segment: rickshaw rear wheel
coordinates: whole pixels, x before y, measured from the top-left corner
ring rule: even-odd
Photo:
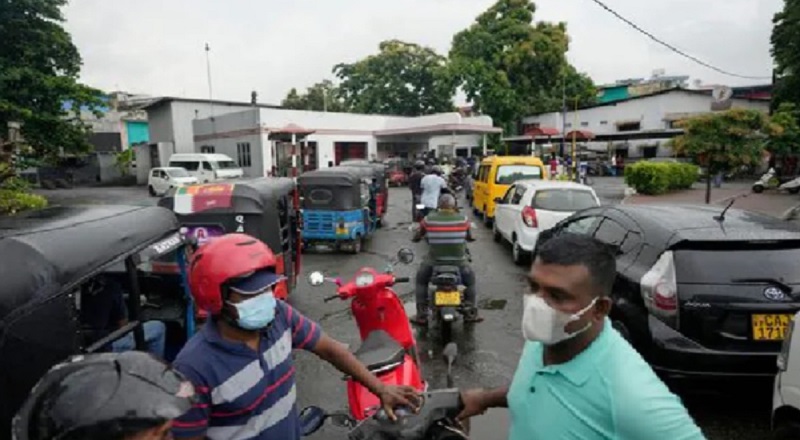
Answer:
[[[353,243],[351,247],[351,253],[355,254],[359,254],[361,252],[363,245],[363,241],[362,239],[359,235],[353,242]]]

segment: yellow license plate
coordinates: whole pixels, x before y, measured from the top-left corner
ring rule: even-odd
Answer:
[[[336,234],[339,235],[347,235],[348,233],[348,232],[347,228],[336,228]]]
[[[440,291],[435,292],[435,302],[434,300],[436,306],[459,306],[461,303],[461,293],[458,291],[446,292]]]
[[[752,314],[752,323],[753,339],[761,341],[779,341],[785,338],[785,334],[791,321],[793,316],[789,314]]]

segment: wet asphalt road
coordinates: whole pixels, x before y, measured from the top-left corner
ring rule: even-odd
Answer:
[[[456,385],[463,388],[503,386],[509,382],[516,367],[523,341],[519,328],[521,317],[521,295],[526,287],[525,278],[526,268],[516,267],[511,260],[509,247],[493,243],[490,232],[476,220],[475,241],[470,246],[478,282],[479,301],[485,321],[468,330],[459,323],[455,326],[454,337],[459,347],[459,356],[454,368]],[[697,384],[690,383],[681,387],[680,395],[709,439],[758,440],[769,438],[769,423],[771,391],[771,383],[759,384],[757,388],[740,389],[738,381],[714,387],[712,391],[727,390],[726,394],[696,392]],[[381,270],[400,247],[411,247],[419,258],[425,253],[425,245],[411,243],[408,228],[410,217],[410,197],[407,189],[392,189],[386,225],[374,235],[364,253],[357,255],[304,253],[303,272],[322,271],[327,275],[349,278],[362,266],[371,266]],[[296,354],[298,392],[300,405],[318,405],[327,410],[347,410],[345,383],[335,369],[304,351]],[[358,345],[358,333],[349,311],[349,303],[337,301],[324,303],[321,298],[334,293],[332,286],[311,287],[302,279],[291,302],[312,319],[317,320],[328,334],[355,349]],[[42,192],[55,204],[117,203],[134,204],[154,204],[156,199],[149,198],[142,188],[98,188],[48,191]],[[435,327],[427,331],[416,330],[424,376],[433,388],[445,388],[445,366],[441,353],[443,347]],[[472,439],[507,439],[507,413],[498,409],[473,420]],[[622,199],[623,187],[620,179],[602,178],[593,184],[604,204],[618,203]],[[326,425],[313,439],[345,439],[346,435],[341,428]],[[409,315],[414,313],[412,284],[403,284],[395,287],[405,301]],[[414,276],[417,262],[409,266],[396,266],[395,273],[399,276]]]

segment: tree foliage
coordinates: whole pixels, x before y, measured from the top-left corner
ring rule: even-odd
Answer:
[[[773,22],[773,29],[771,38],[772,52],[776,65],[775,74],[779,77],[773,94],[775,103],[788,102],[800,106],[800,0],[784,0],[784,9],[774,15]]]
[[[800,152],[800,127],[798,120],[799,113],[795,105],[791,103],[786,102],[779,105],[778,108],[771,118],[772,123],[781,128],[780,132],[772,136],[769,140],[767,148],[771,153],[778,155],[786,155]]]
[[[304,94],[299,94],[295,88],[292,88],[282,102],[282,107],[290,109],[318,111],[343,112],[347,112],[347,107],[341,97],[341,93],[338,87],[330,80],[324,80],[308,88]]]
[[[412,116],[453,111],[454,107],[452,101],[455,90],[455,85],[449,74],[446,58],[429,48],[397,40],[380,42],[378,53],[351,64],[342,63],[335,66],[333,70],[335,74],[341,81],[339,88],[344,103],[352,112]]]
[[[70,102],[74,108],[99,105],[100,92],[77,82],[82,59],[69,34],[61,27],[64,20],[61,10],[68,0],[31,0],[17,1],[1,0],[0,8],[0,140],[7,135],[7,122],[13,121],[22,123],[21,134],[34,156],[45,158],[55,157],[61,152],[83,152],[90,148],[87,135],[89,128],[78,120],[70,119],[63,107],[64,102]]]
[[[739,166],[756,163],[761,159],[769,138],[781,136],[784,132],[781,126],[771,121],[769,117],[761,111],[748,109],[734,109],[723,112],[704,114],[678,122],[679,126],[684,129],[684,134],[673,139],[673,147],[678,154],[683,154],[693,158],[701,165],[709,168],[709,173],[713,174],[719,171],[731,170]]]
[[[582,106],[593,102],[596,95],[593,84],[587,76],[579,73],[567,62],[565,54],[568,49],[569,41],[564,23],[534,23],[535,4],[528,0],[498,0],[468,28],[455,35],[449,57],[453,73],[469,99],[479,111],[491,115],[498,124],[508,128],[524,116],[561,109],[564,90],[568,101],[573,103],[576,97]]]

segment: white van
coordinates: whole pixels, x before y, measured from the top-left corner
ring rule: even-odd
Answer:
[[[243,169],[234,161],[229,156],[222,154],[201,154],[173,154],[169,160],[169,167],[177,167],[186,169],[190,175],[197,177],[199,183],[206,183],[217,180],[240,178],[244,175]]]
[[[774,384],[772,420],[772,426],[776,439],[795,439],[800,438],[800,333],[800,313],[797,313],[790,323],[783,342],[782,349],[777,359],[778,371]]]

